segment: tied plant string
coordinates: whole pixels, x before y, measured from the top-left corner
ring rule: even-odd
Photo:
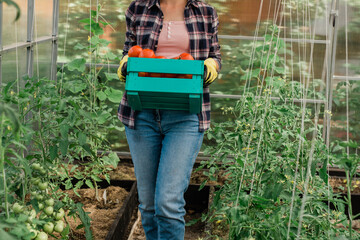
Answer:
[[[295,198],[296,182],[299,172],[300,156],[303,146],[303,139],[301,136],[303,135],[304,131],[305,112],[303,111],[302,110],[301,127],[299,135],[299,139],[298,150],[296,156],[296,163],[293,182],[292,197],[291,196],[289,223],[288,221],[287,239],[289,239],[290,235],[291,222],[293,215],[294,202]],[[298,62],[300,82],[302,81],[303,77],[302,69],[301,52],[302,54],[301,48],[299,43],[298,45]],[[296,18],[298,25],[297,32],[297,36],[299,40],[300,38],[300,33],[299,29],[300,29],[299,6],[299,3],[297,0],[296,14]],[[301,101],[301,109],[304,109],[304,103],[305,102]],[[305,99],[307,97],[303,94],[302,94],[301,98]],[[305,45],[305,39],[303,39],[303,45]]]
[[[261,144],[263,143],[264,125],[262,125],[258,142],[256,155],[254,163],[254,169],[250,186],[250,191],[249,196],[253,190],[254,184],[256,177],[257,164],[259,159],[259,155]],[[262,81],[260,85],[260,88],[257,89],[256,97],[261,97],[262,89],[265,79],[265,73],[262,78]],[[267,57],[265,65],[267,68],[269,58],[272,48],[270,47]],[[273,16],[273,24],[276,24],[277,15],[275,13]],[[271,42],[273,41],[275,32],[273,28]],[[271,76],[270,76],[272,79],[274,72],[274,67],[271,70]],[[280,35],[278,35],[276,47],[277,49]],[[271,10],[269,7],[268,13],[268,18],[266,19],[270,19],[269,15]],[[274,6],[280,6],[280,3],[278,4],[277,0]],[[267,112],[266,110],[261,118],[264,118]],[[252,136],[252,132],[254,127],[254,124],[253,125],[251,129],[251,133],[250,136]],[[248,212],[251,202],[251,201],[250,200],[247,209]],[[262,65],[263,56],[262,54],[260,66]],[[265,97],[269,97],[270,102],[271,100],[270,95],[266,95]],[[251,142],[249,141],[247,149],[249,149],[250,144]],[[275,67],[275,62],[273,62],[273,67],[274,65]],[[267,69],[265,69],[264,72],[267,72]],[[265,45],[264,43],[263,52],[264,50]],[[252,122],[255,123],[256,119]],[[276,52],[274,55],[277,56]],[[280,11],[276,11],[277,13]]]
[[[348,19],[349,21],[348,14],[348,4],[346,1],[345,6],[345,54],[346,68],[345,66],[346,74],[345,79],[346,83],[346,137],[347,143],[349,143],[349,91],[349,65],[348,44]],[[352,213],[351,194],[350,189],[351,188],[347,187],[347,196],[349,204],[348,205],[349,230],[349,234],[350,240],[352,239],[352,223],[353,217]],[[348,159],[349,157],[349,146],[348,144],[346,150],[347,154]],[[349,177],[349,173],[347,173],[347,184],[351,185],[350,184]]]
[[[69,23],[69,14],[70,4],[70,0],[68,0],[67,3],[66,19],[65,30],[64,42],[63,53],[64,60],[66,56],[66,50],[67,38],[68,32],[70,28]],[[58,87],[59,92],[60,94],[60,98],[62,95],[62,85],[64,77],[64,70],[65,64],[62,64],[61,73],[61,78],[60,83]]]
[[[255,32],[253,40],[251,54],[248,69],[247,77],[245,82],[243,95],[245,95],[245,94],[247,87],[248,82],[250,82],[253,65],[253,61],[255,53],[256,44],[258,36],[260,24],[261,15],[262,11],[263,5],[264,0],[261,0],[258,16],[256,24]],[[250,86],[250,83],[249,84]]]
[[[260,175],[258,180],[255,175],[256,175],[257,165],[259,159],[259,155],[261,144],[263,144],[263,140],[264,130],[265,129],[264,124],[261,127],[261,129],[260,134],[258,142],[256,155],[254,163],[254,170],[252,179],[250,187],[250,192],[249,194],[250,196],[253,190],[255,180],[256,178],[259,183],[261,180],[261,175]],[[265,96],[266,100],[265,110],[263,115],[261,117],[263,120],[267,114],[270,118],[272,115],[271,109],[268,108],[271,106],[271,99],[270,94],[266,94]],[[270,93],[273,88],[273,82],[272,80],[274,76],[274,72],[276,59],[275,56],[273,59],[270,77],[269,89]],[[280,38],[280,32],[281,34],[280,30],[278,33],[276,46],[275,47],[275,51],[274,55],[277,56],[278,47]],[[281,19],[283,19],[284,19],[284,8],[285,5],[283,4],[279,3],[279,9],[281,4],[283,9],[281,12]],[[249,203],[247,207],[247,213],[252,202],[252,198],[250,197]],[[264,82],[265,77],[264,75],[263,80]],[[250,129],[252,130],[255,128],[253,127]],[[276,12],[279,13],[280,9]],[[280,21],[279,25],[281,25],[281,20]],[[268,114],[268,110],[271,112],[269,113]],[[275,22],[276,24],[276,19]]]
[[[304,193],[301,205],[297,234],[297,239],[301,238],[300,237],[305,206],[307,200],[308,192],[308,187],[311,173],[310,171],[312,163],[315,145],[315,141],[318,135],[317,133],[318,119],[319,112],[316,109],[315,120],[315,125],[314,127],[310,153],[306,171],[306,178],[304,186]],[[309,69],[307,75],[307,82],[305,88],[305,92],[304,99],[307,98],[310,81],[310,75],[314,80],[314,72],[312,71],[314,50],[314,43],[316,30],[316,26],[315,24],[312,30],[310,57]],[[306,103],[306,99],[303,104],[302,113],[302,124],[305,117]],[[315,9],[315,20],[318,14],[319,1],[317,1]],[[307,0],[306,9],[306,13],[308,13],[309,3]],[[311,33],[310,21],[308,19],[309,28]],[[296,179],[294,179],[294,185],[296,188]],[[295,190],[293,186],[293,197]],[[289,224],[291,223],[291,219],[289,219]],[[292,199],[292,205],[294,200]],[[315,100],[315,94],[314,97]]]
[[[258,84],[256,91],[256,96],[261,97],[262,86],[263,86],[266,73],[266,69],[264,69],[263,76],[260,84]],[[263,47],[261,53],[262,51],[260,58],[260,69],[262,65],[263,64],[265,51],[266,42],[266,38],[264,38]],[[266,19],[270,19],[270,15],[271,11],[272,1],[270,0]],[[266,36],[268,33],[268,28],[269,24],[266,24],[265,32],[264,35]],[[268,54],[267,58],[266,56],[265,66],[267,66],[270,52],[269,50]],[[250,75],[250,80],[252,77],[252,70],[251,68]],[[275,6],[279,5],[278,4],[278,0],[275,1]],[[275,23],[274,19],[272,21],[272,25],[276,24]],[[254,61],[252,61],[251,67],[253,67],[254,63]],[[274,31],[272,31],[272,39],[273,37]],[[250,89],[250,85],[251,83],[249,81],[249,91]],[[273,18],[275,18],[276,15],[273,15]],[[260,72],[261,74],[261,71]]]
[[[260,28],[261,17],[263,6],[263,0],[260,5],[260,9],[259,10],[258,15],[255,32],[253,40],[248,69],[247,70],[247,75],[245,80],[243,96],[242,95],[243,99],[247,96],[246,95],[247,90],[250,91],[251,77],[254,64],[254,61],[256,49],[256,43],[258,42],[259,26]],[[263,47],[261,53],[260,62],[260,66],[262,65],[264,58],[265,51],[264,51],[266,44],[266,40],[264,37],[263,43]],[[272,0],[270,0],[269,6],[268,8],[267,19],[270,19],[270,15],[272,4]],[[257,97],[260,97],[258,91],[259,93],[259,87],[257,87],[256,94]],[[265,34],[269,33],[268,32],[268,23],[265,28]],[[260,94],[261,92],[261,88],[263,84],[263,79],[260,85]],[[240,111],[240,115],[242,114],[243,108],[241,108]],[[276,6],[278,1],[279,0],[276,0],[275,5]],[[247,88],[248,84],[249,82],[249,88],[248,86]],[[272,17],[275,18],[275,15]],[[265,58],[268,59],[268,56]],[[273,33],[272,31],[272,35],[273,37]],[[241,101],[244,102],[246,101]]]
[[[348,20],[349,22],[348,13],[348,4],[346,1],[345,6],[345,56],[346,54],[345,59],[346,63],[345,65],[346,77],[345,75],[346,81],[345,79],[346,83],[346,139],[348,143],[350,139],[349,138],[349,62],[348,43]],[[347,146],[347,154],[349,157],[349,146]]]
[[[35,47],[36,59],[35,57],[36,61],[37,73],[37,77],[38,79],[40,78],[39,75],[40,77],[39,68],[39,56],[38,45],[36,41],[35,42]],[[37,16],[36,4],[34,4],[34,32],[35,38],[36,40],[38,35],[37,28],[38,30],[37,25],[37,21],[36,14]]]
[[[240,193],[242,189],[242,185],[246,169],[247,162],[249,155],[249,150],[251,142],[252,142],[253,130],[257,119],[258,107],[256,107],[255,110],[254,117],[252,121],[249,140],[248,139],[246,154],[244,162],[244,166],[242,172],[239,184],[239,187],[237,191],[237,197],[235,202],[235,206],[239,205],[238,204]],[[271,103],[270,93],[265,96],[266,101],[265,110],[266,114],[268,109],[268,108]],[[274,61],[272,66],[271,73],[272,75],[274,71],[274,69],[276,56],[277,54],[278,48],[276,47],[275,50],[274,56],[272,60]],[[278,30],[276,38],[276,46],[277,46],[278,46],[280,37],[280,30]],[[270,47],[266,62],[268,62],[270,57],[271,48],[271,44]],[[272,77],[270,78],[269,89],[273,88],[272,87]],[[272,38],[270,42],[273,42],[275,30],[273,30]],[[275,15],[274,18],[274,23],[278,22],[277,21],[277,15]],[[281,25],[283,14],[281,14],[280,23],[279,25]],[[282,3],[277,6],[282,6]],[[264,80],[266,78],[263,78],[263,82]],[[267,66],[268,64],[264,65]],[[276,12],[279,13],[279,11]],[[256,150],[259,151],[259,149]]]
[[[329,77],[330,77],[328,73],[329,65],[328,59],[330,55],[329,53],[330,49],[329,38],[329,32],[331,32],[328,28],[328,22],[325,22],[325,32],[326,40],[326,48],[324,65],[325,65],[323,73],[323,76],[325,73],[326,77],[326,84],[327,86],[329,81]],[[328,209],[327,215],[328,223],[330,223],[330,201],[328,198],[327,205],[327,211]],[[326,14],[326,16],[325,21],[328,19],[330,20],[330,9],[328,8],[328,4],[325,4],[326,8],[325,10]],[[329,197],[330,195],[330,181],[328,177],[327,178],[327,193]],[[328,104],[327,96],[326,99],[324,109],[327,110]],[[324,164],[328,165],[330,156],[327,154],[327,160]],[[322,138],[325,139],[325,126],[324,128]],[[327,165],[327,174],[329,177],[329,168]],[[326,146],[327,152],[328,153],[329,153],[329,146]],[[330,237],[330,233],[328,230],[328,240]],[[324,118],[324,122],[323,120],[324,125],[326,124],[325,117]],[[327,95],[327,90],[325,90],[326,92],[326,97]]]

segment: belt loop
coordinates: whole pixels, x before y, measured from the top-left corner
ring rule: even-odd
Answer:
[[[161,120],[160,114],[160,110],[159,109],[155,109],[155,117],[157,122],[160,122]]]

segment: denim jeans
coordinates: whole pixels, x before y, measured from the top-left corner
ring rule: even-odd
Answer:
[[[188,187],[191,173],[195,160],[201,146],[204,134],[203,132],[199,132],[199,120],[197,115],[188,113],[184,111],[158,110],[143,110],[136,115],[135,129],[125,128],[127,138],[134,165],[136,178],[138,183],[139,208],[141,213],[142,223],[146,236],[146,240],[184,240],[185,226],[184,216],[186,212],[184,208],[185,205],[184,194]]]

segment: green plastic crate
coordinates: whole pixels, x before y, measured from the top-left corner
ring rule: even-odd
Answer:
[[[127,65],[127,73],[125,89],[127,94],[128,103],[133,110],[140,111],[143,109],[156,109],[179,110],[189,111],[191,113],[200,113],[202,108],[203,84],[203,80],[204,68],[203,61],[195,60],[154,59],[148,58],[129,58]],[[177,78],[140,77],[138,77],[138,72],[178,74],[191,74],[193,79]]]

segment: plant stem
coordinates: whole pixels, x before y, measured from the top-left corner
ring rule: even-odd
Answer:
[[[349,171],[346,171],[347,187],[347,194],[348,208],[349,226],[349,234],[350,240],[352,239],[352,210],[351,193],[351,181],[352,179],[350,177]]]
[[[96,180],[94,180],[95,191],[96,195],[96,200],[99,201],[100,200],[99,197],[98,188]]]
[[[3,126],[4,120],[3,122],[4,117],[4,113],[2,113],[0,117],[0,173],[1,171],[3,176],[4,190],[4,200],[6,212],[6,217],[9,218],[9,210],[7,194],[7,189],[6,174],[4,164],[5,154],[5,150],[3,147],[2,137],[3,135]]]

